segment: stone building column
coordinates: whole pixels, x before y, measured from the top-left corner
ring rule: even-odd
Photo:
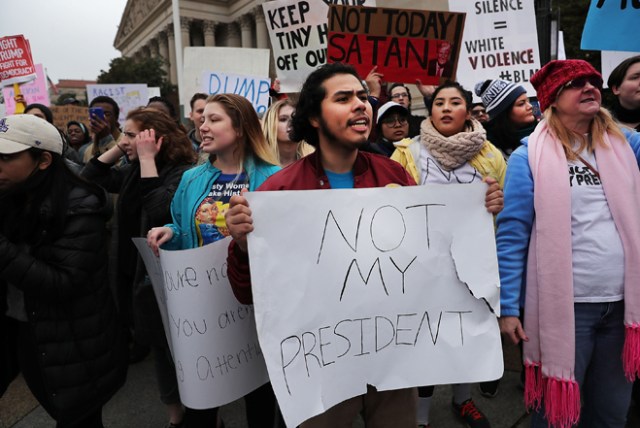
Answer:
[[[154,58],[158,58],[159,56],[159,44],[157,39],[153,37],[149,42],[151,57]]]
[[[241,46],[244,48],[249,48],[253,47],[252,39],[252,35],[253,23],[251,18],[249,14],[245,14],[240,17],[241,39]]]
[[[168,47],[167,32],[162,30],[157,36],[158,44],[158,50],[160,58],[163,60],[163,69],[167,74],[167,78],[171,79],[170,78],[170,66],[169,68],[170,60]]]
[[[182,48],[184,52],[184,48],[189,46],[191,45],[190,40],[190,31],[191,19],[184,17],[180,17],[180,24]]]
[[[241,39],[240,30],[238,24],[233,22],[226,25],[227,35],[227,47],[242,47],[242,43]]]
[[[269,36],[264,14],[261,7],[254,8],[255,26],[256,40],[257,48],[269,49]]]
[[[215,33],[216,23],[212,21],[204,21],[202,25],[204,37],[204,46],[216,46]]]
[[[167,28],[167,38],[169,54],[169,75],[171,84],[176,85],[178,81],[177,74],[177,62],[175,46],[175,40],[174,29],[171,23]]]

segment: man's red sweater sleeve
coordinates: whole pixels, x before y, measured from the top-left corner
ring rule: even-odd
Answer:
[[[233,292],[237,300],[243,304],[252,304],[253,302],[251,286],[251,280],[248,254],[239,249],[234,241],[232,240],[228,248],[227,269],[228,278]]]

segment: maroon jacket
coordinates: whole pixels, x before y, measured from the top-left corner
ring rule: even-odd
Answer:
[[[256,191],[300,190],[330,189],[329,181],[320,162],[319,152],[316,151],[269,177]],[[400,164],[380,155],[359,151],[353,168],[354,176],[354,188],[384,187],[393,184],[402,186],[415,185],[415,181]],[[244,304],[252,304],[251,280],[248,255],[235,247],[235,241],[231,241],[228,252],[228,277],[233,291],[238,301]]]

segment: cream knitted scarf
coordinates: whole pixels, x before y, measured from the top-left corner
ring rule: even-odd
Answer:
[[[470,120],[472,130],[465,130],[449,137],[444,136],[433,126],[430,117],[422,122],[421,126],[420,139],[421,143],[425,145],[431,154],[445,170],[450,171],[456,169],[470,160],[481,150],[486,140],[486,132],[480,123],[474,119]]]

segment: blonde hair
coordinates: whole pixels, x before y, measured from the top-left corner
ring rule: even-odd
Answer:
[[[562,123],[556,111],[555,107],[551,106],[544,111],[544,117],[550,130],[562,145],[568,160],[577,160],[577,153],[582,152],[585,148],[591,153],[594,148],[598,144],[605,148],[604,137],[605,133],[609,133],[625,141],[627,141],[619,126],[613,119],[609,111],[602,107],[591,122],[589,133],[591,137],[591,145],[588,138],[584,135],[569,129]],[[577,151],[573,151],[572,142],[577,140],[579,144]]]
[[[242,167],[246,158],[250,156],[254,157],[256,161],[261,161],[267,164],[275,165],[279,165],[279,161],[276,155],[268,144],[261,129],[260,121],[254,108],[248,100],[240,95],[232,94],[215,94],[206,99],[206,103],[219,103],[231,119],[232,124],[238,133],[241,143],[237,145],[238,157]]]
[[[282,99],[272,104],[264,115],[262,125],[262,129],[268,144],[272,149],[280,163],[280,153],[279,155],[277,136],[278,132],[279,112],[285,106],[295,107],[293,103],[290,99]],[[315,151],[314,147],[303,140],[297,143],[296,154],[297,160]]]

